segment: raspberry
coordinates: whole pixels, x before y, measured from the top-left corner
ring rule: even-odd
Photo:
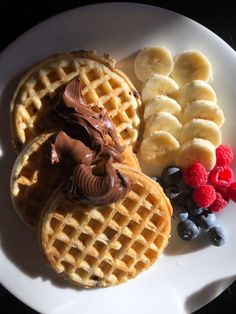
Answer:
[[[224,166],[228,165],[232,162],[233,158],[234,157],[233,152],[230,146],[226,145],[220,145],[216,150],[216,165],[220,166]]]
[[[183,178],[184,182],[190,186],[197,188],[198,187],[205,185],[207,182],[207,176],[208,178],[207,172],[204,166],[200,163],[194,163],[192,166],[185,170],[183,174]]]
[[[229,201],[229,197],[228,193],[227,188],[217,187],[215,187],[215,191],[221,194],[222,198],[227,202]]]
[[[208,208],[211,212],[218,212],[222,210],[227,204],[228,202],[224,199],[223,198],[221,194],[217,192],[216,193],[216,199],[214,201]]]
[[[209,185],[205,185],[195,189],[193,193],[193,198],[196,204],[200,207],[205,208],[209,206],[213,203],[216,198],[216,193],[213,187]]]
[[[228,166],[216,166],[210,171],[208,178],[210,183],[215,187],[220,187],[224,188],[228,186],[232,182],[233,176],[233,170]]]
[[[228,188],[227,189],[228,194],[229,198],[233,200],[235,203],[236,201],[236,182],[232,182]]]

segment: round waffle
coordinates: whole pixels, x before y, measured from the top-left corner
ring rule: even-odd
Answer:
[[[11,178],[11,190],[13,203],[17,212],[23,221],[33,230],[37,230],[42,210],[46,202],[57,186],[63,182],[67,178],[71,171],[72,170],[60,163],[52,165],[50,157],[50,143],[56,132],[49,132],[41,134],[28,143],[18,156],[13,167]],[[122,155],[123,159],[123,163],[135,168],[140,169],[136,156],[133,154],[132,149],[127,145]]]
[[[167,244],[170,232],[172,208],[159,185],[140,172],[123,165],[117,165],[117,169],[130,177],[133,187],[123,200],[113,204],[99,207],[90,207],[70,201],[60,192],[60,188],[56,190],[47,203],[44,210],[39,229],[40,240],[43,252],[50,265],[55,271],[76,284],[86,287],[102,287],[120,284],[134,277],[151,266],[156,260]]]
[[[33,67],[26,73],[19,83],[11,103],[11,129],[13,145],[15,151],[19,152],[27,142],[44,131],[50,130],[59,126],[62,122],[58,116],[51,111],[51,103],[57,89],[75,77],[79,75],[82,86],[82,94],[86,102],[92,106],[104,107],[116,127],[117,131],[121,136],[124,143],[130,145],[135,149],[137,145],[140,123],[140,108],[141,104],[140,97],[138,93],[131,82],[125,74],[115,68],[115,61],[108,56],[100,57],[94,52],[80,51],[76,52],[57,54],[52,56]]]

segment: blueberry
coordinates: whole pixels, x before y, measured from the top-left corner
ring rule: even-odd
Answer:
[[[154,176],[149,177],[154,181],[156,182],[158,177]]]
[[[172,166],[170,166],[166,168],[162,171],[161,177],[165,186],[168,187],[168,186],[172,186],[179,182],[182,178],[182,173],[180,169],[176,167]]]
[[[177,227],[177,231],[180,237],[184,240],[188,241],[196,239],[199,234],[199,229],[194,222],[188,219],[184,221],[182,221],[180,222]]]
[[[196,205],[191,195],[187,197],[185,202],[185,206],[189,213],[195,216],[196,215],[197,215],[201,214],[204,209],[205,208],[202,208]]]
[[[179,218],[181,220],[179,221],[184,221],[188,219],[188,213],[184,207],[180,206],[176,205],[178,206],[174,206],[174,216],[175,218]]]
[[[182,195],[182,191],[181,191],[175,186],[170,186],[166,188],[165,187],[164,191],[166,195],[170,200],[172,204],[173,204],[178,201],[181,197]]]
[[[218,226],[217,226],[210,228],[208,231],[208,236],[211,243],[216,246],[220,246],[224,245],[226,241],[226,237],[225,232],[222,227]]]
[[[186,197],[187,199],[189,195],[192,195],[193,191],[193,189],[187,185],[185,184],[183,180],[181,180],[176,184],[176,188],[182,192],[181,195],[181,197],[179,197],[177,202],[175,203],[181,206],[185,207]]]
[[[201,214],[200,214],[196,216],[196,221],[198,225],[199,226],[204,229],[208,229],[212,227],[214,227],[213,226],[215,222],[216,218],[215,214],[205,209],[204,209]]]
[[[162,177],[155,176],[151,176],[150,178],[161,185],[162,186],[164,186],[163,182],[161,178]]]

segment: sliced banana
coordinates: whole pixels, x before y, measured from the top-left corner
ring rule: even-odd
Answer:
[[[161,166],[165,165],[174,161],[179,148],[179,143],[174,136],[167,132],[163,131],[154,131],[144,138],[141,144],[140,150],[141,158],[149,164],[157,166]]]
[[[168,96],[171,98],[175,98],[176,94],[178,93],[179,87],[176,82],[172,79],[166,76],[158,74],[155,74],[146,82],[142,91],[142,99],[144,103],[157,96],[162,95]]]
[[[182,126],[178,119],[170,113],[166,112],[162,112],[158,113],[155,113],[147,119],[145,126],[144,138],[146,136],[148,136],[151,132],[158,131],[165,131],[171,134],[177,139],[179,139],[182,128]]]
[[[200,119],[193,119],[187,123],[183,126],[182,133],[180,139],[180,143],[182,144],[191,139],[195,138],[199,138],[203,139],[208,140],[216,147],[220,145],[222,140],[221,135],[221,133],[219,127],[213,122],[208,120]]]
[[[200,80],[194,80],[183,87],[181,95],[180,100],[179,100],[182,107],[184,107],[188,104],[192,103],[193,101],[200,100],[207,100],[215,102],[217,101],[216,95],[213,89],[207,82]]]
[[[197,51],[192,51],[188,50],[190,51],[185,51],[177,56],[175,59],[173,71],[171,74],[172,78],[181,86],[182,86],[194,80],[199,80],[208,81],[211,77],[212,73],[211,68],[211,64],[208,60],[201,52]]]
[[[137,56],[134,63],[134,70],[136,75],[139,80],[144,82],[145,81],[155,74],[169,75],[172,71],[173,70],[174,62],[171,54],[169,50],[164,47],[146,47],[140,51]]]
[[[193,138],[182,145],[177,156],[176,164],[181,168],[185,169],[189,167],[194,163],[197,162],[202,163],[205,167],[207,171],[209,171],[215,166],[216,160],[215,151],[215,147],[210,141],[198,138]]]
[[[147,102],[144,109],[144,120],[146,120],[152,115],[155,113],[164,112],[168,112],[174,115],[177,119],[181,120],[181,106],[173,99],[167,96],[161,95],[162,96],[157,96]]]
[[[205,100],[197,100],[184,107],[183,111],[182,120],[183,124],[193,119],[198,118],[212,121],[218,125],[220,127],[222,126],[225,120],[223,112],[221,108],[215,103],[211,101]]]

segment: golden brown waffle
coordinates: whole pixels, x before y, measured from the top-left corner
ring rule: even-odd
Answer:
[[[132,182],[132,189],[123,200],[110,205],[99,207],[89,207],[67,200],[58,188],[47,203],[41,221],[39,232],[42,249],[45,256],[52,268],[57,272],[74,283],[86,287],[103,287],[122,283],[134,277],[151,266],[159,256],[167,244],[170,232],[172,208],[158,184],[140,172],[124,166],[120,165],[116,168],[129,176]]]
[[[82,85],[82,94],[87,103],[105,108],[116,127],[117,131],[121,136],[125,144],[131,145],[134,149],[137,143],[140,125],[140,107],[141,103],[139,95],[131,82],[125,74],[115,68],[115,61],[106,55],[103,57],[97,56],[95,52],[78,51],[78,52],[65,53],[54,55],[31,68],[24,76],[19,83],[11,103],[11,127],[13,146],[18,153],[26,143],[36,136],[44,131],[50,130],[58,126],[62,123],[54,112],[54,116],[51,111],[51,101],[59,87],[66,83],[79,74]]]
[[[11,182],[11,190],[13,203],[17,212],[23,221],[33,230],[37,230],[42,208],[57,186],[62,183],[66,176],[66,169],[61,166],[61,164],[52,165],[51,162],[49,152],[49,142],[54,133],[50,132],[51,133],[45,133],[37,137],[24,148],[16,160],[12,171]]]
[[[49,149],[49,144],[51,137],[56,133],[52,132],[44,133],[33,139],[22,151],[16,160],[12,171],[11,184],[12,200],[17,212],[23,221],[33,230],[37,230],[42,210],[46,202],[57,186],[63,182],[70,172],[70,169],[63,167],[60,163],[52,165],[50,160]],[[136,156],[133,153],[130,147],[127,146],[122,154],[123,158],[123,163],[140,170]]]

